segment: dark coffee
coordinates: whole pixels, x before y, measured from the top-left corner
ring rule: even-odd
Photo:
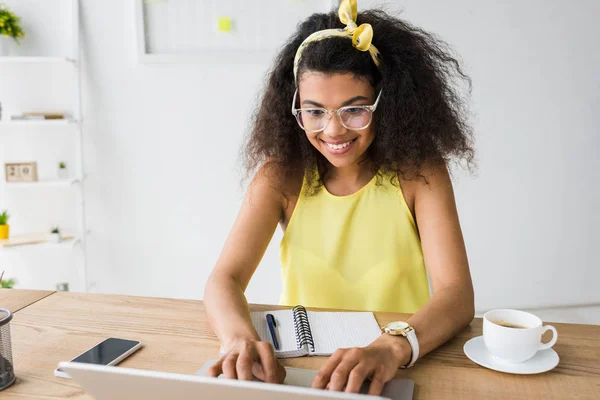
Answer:
[[[497,321],[492,321],[494,324],[509,328],[520,329],[527,329],[527,327],[513,323],[501,320]]]

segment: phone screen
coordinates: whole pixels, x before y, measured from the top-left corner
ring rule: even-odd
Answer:
[[[103,365],[107,365],[140,343],[136,341],[114,338],[109,338],[100,343],[72,360],[72,362],[76,362]]]

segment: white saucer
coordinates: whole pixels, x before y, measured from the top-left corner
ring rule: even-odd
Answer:
[[[542,350],[537,352],[535,356],[526,362],[515,364],[506,363],[496,360],[488,351],[486,347],[482,336],[478,336],[470,340],[465,344],[463,349],[468,358],[472,361],[487,368],[501,372],[516,374],[536,374],[546,372],[556,367],[559,362],[559,355],[552,349]]]

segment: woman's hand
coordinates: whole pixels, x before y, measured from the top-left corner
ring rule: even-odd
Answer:
[[[255,377],[265,382],[274,383],[283,383],[286,373],[284,367],[280,364],[275,356],[271,343],[250,339],[244,339],[233,342],[226,354],[221,357],[214,365],[209,368],[208,375],[213,377],[217,377],[222,373],[226,378],[244,380],[251,380]]]
[[[363,348],[339,349],[334,353],[323,367],[319,371],[314,379],[312,387],[316,388],[347,392],[358,393],[367,377],[371,382],[368,394],[375,395],[380,394],[385,383],[394,377],[399,367],[407,364],[411,356],[411,348],[407,339],[384,334],[367,347]]]

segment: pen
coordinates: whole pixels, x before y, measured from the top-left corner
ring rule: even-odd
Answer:
[[[275,330],[276,324],[274,316],[271,314],[266,314],[266,318],[268,329],[269,329],[273,344],[276,350],[279,350],[279,345],[276,337],[276,333]]]

